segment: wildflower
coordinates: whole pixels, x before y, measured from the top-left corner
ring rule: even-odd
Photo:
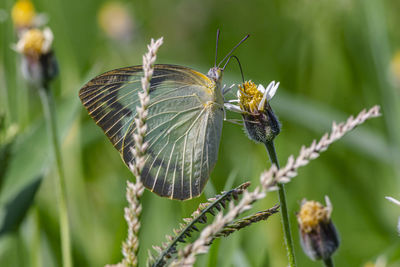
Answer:
[[[114,40],[119,41],[124,41],[126,42],[131,40],[133,36],[133,30],[134,26],[133,23],[133,19],[131,15],[127,10],[126,6],[119,2],[106,2],[99,11],[98,16],[98,23],[100,27],[105,33],[108,37]]]
[[[269,104],[269,102],[275,94],[280,83],[276,83],[273,81],[265,88],[261,84],[257,86],[251,81],[248,81],[239,86],[237,93],[238,100],[232,100],[225,104],[228,109],[239,112],[242,114],[246,131],[250,139],[259,142],[266,143],[271,141],[280,133],[280,125],[278,120]],[[236,102],[240,105],[239,106],[231,104]]]
[[[22,35],[20,39],[14,47],[17,52],[23,55],[21,68],[24,78],[34,85],[39,86],[43,86],[58,74],[58,66],[54,54],[52,50],[53,34],[49,27],[42,30],[35,28],[25,31]]]
[[[21,38],[27,30],[40,27],[46,24],[48,20],[47,14],[41,13],[36,13],[34,6],[30,0],[18,0],[14,5],[11,12],[11,15],[18,37]]]
[[[28,28],[32,26],[33,26],[34,21],[35,17],[36,14],[35,9],[31,1],[27,0],[18,0],[14,5],[11,13],[14,25],[18,28]]]
[[[37,28],[26,31],[18,42],[16,46],[16,51],[29,57],[37,59],[40,55],[45,54],[50,52],[53,40],[53,36],[52,32],[50,28],[46,28],[42,31]]]
[[[325,197],[326,207],[315,201],[309,201],[303,200],[300,211],[297,215],[297,219],[299,227],[302,247],[305,253],[313,260],[326,260],[330,259],[331,255],[335,252],[339,245],[339,240],[337,232],[331,220],[332,206],[328,197]]]

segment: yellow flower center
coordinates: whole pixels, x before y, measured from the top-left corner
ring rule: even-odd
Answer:
[[[23,37],[25,42],[23,48],[23,52],[24,54],[37,57],[42,54],[42,50],[45,39],[44,35],[42,31],[38,29],[31,29],[25,33]]]
[[[20,27],[28,27],[32,26],[32,23],[35,16],[35,10],[33,5],[30,1],[26,0],[21,0],[17,2],[16,2],[12,9],[12,18],[15,26]]]
[[[315,201],[308,201],[302,205],[299,213],[297,216],[299,224],[301,229],[307,233],[311,232],[320,222],[325,222],[325,223],[329,222],[330,218],[329,210],[321,204]]]
[[[258,110],[258,106],[263,97],[263,94],[258,90],[256,85],[251,81],[248,81],[239,86],[240,93],[239,102],[240,106],[242,110],[244,110],[248,111],[252,113],[256,112]]]

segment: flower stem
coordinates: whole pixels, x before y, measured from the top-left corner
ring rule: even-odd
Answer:
[[[328,258],[324,260],[324,265],[327,267],[333,267],[334,266],[333,261],[331,257]]]
[[[281,210],[283,230],[284,230],[285,244],[286,249],[289,263],[289,266],[293,267],[296,266],[293,241],[291,233],[290,226],[286,197],[284,184],[278,183],[278,192]],[[279,164],[273,141],[264,143],[266,147],[271,163],[276,165],[279,170]]]
[[[58,179],[56,181],[56,189],[58,201],[59,211],[62,257],[63,267],[72,267],[72,261],[70,239],[69,218],[67,206],[66,195],[65,181],[61,155],[60,145],[58,137],[57,129],[55,112],[54,99],[51,92],[48,88],[40,88],[39,90],[45,118],[47,125],[48,131],[51,139],[54,156],[55,157],[58,175]]]

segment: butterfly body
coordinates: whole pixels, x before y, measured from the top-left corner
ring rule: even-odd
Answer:
[[[150,82],[150,102],[147,108],[148,114],[146,122],[147,126],[147,131],[144,141],[149,143],[146,153],[146,162],[142,171],[141,177],[145,187],[161,196],[181,200],[188,199],[198,196],[202,191],[216,162],[221,135],[224,112],[223,108],[224,104],[221,86],[222,70],[217,67],[212,68],[206,76],[192,69],[180,66],[163,64],[156,64],[154,68],[153,76]],[[133,162],[131,151],[134,147],[133,135],[135,127],[136,106],[140,105],[138,92],[142,90],[140,81],[143,74],[142,66],[134,66],[110,71],[96,77],[87,83],[80,91],[79,95],[82,102],[90,115],[106,134],[113,145],[120,153],[126,166]]]

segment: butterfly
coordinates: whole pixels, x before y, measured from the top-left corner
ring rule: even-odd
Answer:
[[[247,35],[233,48],[217,66],[216,62],[206,75],[188,67],[166,64],[155,64],[149,92],[151,102],[148,106],[147,131],[144,141],[149,143],[145,156],[146,160],[141,175],[142,181],[145,187],[163,197],[181,200],[191,199],[201,194],[213,168],[216,164],[224,117],[224,101],[222,84],[222,75],[231,53],[250,35]],[[98,76],[91,80],[80,89],[79,96],[88,113],[101,128],[118,151],[127,167],[133,160],[131,150],[134,146],[133,134],[135,130],[136,105],[140,105],[138,94],[141,89],[141,79],[143,72],[142,65],[112,70]],[[218,67],[228,57],[226,64],[222,68]],[[217,47],[218,49],[219,30],[217,36]]]

